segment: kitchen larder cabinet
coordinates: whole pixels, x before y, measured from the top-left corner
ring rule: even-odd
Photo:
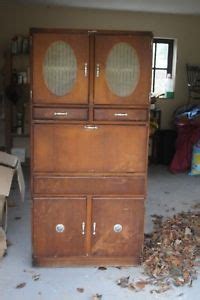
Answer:
[[[143,243],[144,225],[144,202],[146,193],[148,129],[150,80],[151,76],[151,32],[85,31],[57,29],[31,29],[32,41],[32,123],[31,135],[32,147],[31,174],[33,207],[32,211],[33,253],[33,264],[43,266],[88,265],[131,265],[139,263]]]

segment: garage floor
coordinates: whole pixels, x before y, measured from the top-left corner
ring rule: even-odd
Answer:
[[[94,299],[91,297],[97,293],[102,295],[102,300],[116,300],[135,299],[139,300],[164,299],[185,299],[200,300],[200,277],[193,283],[193,287],[184,287],[174,288],[162,294],[150,294],[151,286],[147,286],[143,291],[137,292],[122,288],[116,284],[116,281],[123,276],[130,276],[131,279],[140,279],[145,277],[142,273],[142,268],[138,267],[124,268],[120,269],[116,268],[109,268],[106,270],[99,270],[95,267],[67,268],[33,268],[31,264],[31,233],[30,210],[30,196],[27,188],[26,199],[24,203],[20,203],[17,189],[13,188],[11,195],[11,202],[15,204],[15,207],[9,207],[8,235],[8,239],[11,244],[8,249],[8,254],[0,262],[0,300],[7,300],[85,300]],[[174,175],[170,174],[165,167],[157,166],[152,166],[149,171],[149,193],[148,200],[146,204],[146,232],[151,231],[152,227],[151,215],[155,214],[167,216],[172,215],[177,212],[192,210],[194,205],[200,202],[200,177],[191,177],[186,174]],[[84,290],[81,294],[76,288],[83,288]],[[28,179],[28,170],[25,169],[26,179]],[[22,288],[15,288],[20,284],[24,284]]]

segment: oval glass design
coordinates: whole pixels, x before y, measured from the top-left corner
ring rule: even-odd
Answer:
[[[57,41],[52,44],[47,50],[44,60],[43,67],[43,72],[45,83],[48,88],[51,92],[57,96],[63,96],[70,92],[75,84],[77,73],[77,62],[73,50],[70,45],[65,42],[61,41]]]
[[[134,48],[127,43],[123,42],[115,45],[111,50],[108,56],[106,64],[106,68],[105,70],[107,83],[110,90],[116,95],[122,97],[126,97],[132,94],[136,87],[139,79],[140,68],[139,64],[139,60],[136,52]]]

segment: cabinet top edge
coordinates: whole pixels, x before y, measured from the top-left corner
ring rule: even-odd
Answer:
[[[109,34],[116,35],[114,34],[120,35],[118,34],[129,35],[135,35],[148,36],[153,37],[153,33],[150,31],[141,31],[123,30],[111,30],[93,29],[73,29],[67,28],[69,29],[61,28],[30,28],[30,34],[39,33],[57,33],[55,34],[61,33],[80,34],[84,34],[84,33],[88,35],[89,34]]]

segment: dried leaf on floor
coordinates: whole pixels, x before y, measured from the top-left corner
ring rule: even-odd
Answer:
[[[92,296],[92,300],[101,300],[102,299],[102,295],[100,294],[96,294]]]
[[[192,208],[195,209],[200,209],[200,203],[196,203],[195,206],[194,204]]]
[[[181,293],[177,295],[177,297],[181,297],[185,294],[183,293]]]
[[[26,286],[26,283],[24,282],[19,284],[15,287],[18,289],[23,288]]]
[[[102,266],[98,267],[98,270],[103,270],[101,271],[108,270],[106,269],[108,268]]]
[[[143,255],[143,266],[146,274],[151,278],[155,278],[155,285],[160,285],[160,289],[153,289],[151,292],[162,293],[169,289],[172,284],[176,286],[182,286],[187,284],[189,286],[196,276],[196,271],[194,267],[195,261],[200,254],[200,212],[189,212],[185,213],[181,213],[177,214],[172,217],[163,220],[161,216],[153,215],[154,229],[151,234],[145,235],[145,239]]]
[[[23,272],[29,273],[34,275],[35,273],[35,271],[34,270],[30,270],[24,269]]]
[[[84,292],[84,288],[77,288],[77,290],[79,293],[83,293]]]
[[[136,282],[135,281],[135,285],[136,289],[140,289],[138,290],[144,289],[147,284],[149,284],[149,281],[145,280],[140,280]]]
[[[35,273],[32,277],[33,280],[36,281],[40,279],[40,274],[38,272],[36,275]]]
[[[164,286],[163,286],[157,289],[154,289],[149,292],[154,293],[160,294],[165,292],[170,289],[170,286],[166,286],[168,285]]]
[[[122,277],[118,280],[117,281],[117,285],[118,285],[123,288],[124,288],[128,287],[129,283],[129,280],[130,276],[126,277]]]

